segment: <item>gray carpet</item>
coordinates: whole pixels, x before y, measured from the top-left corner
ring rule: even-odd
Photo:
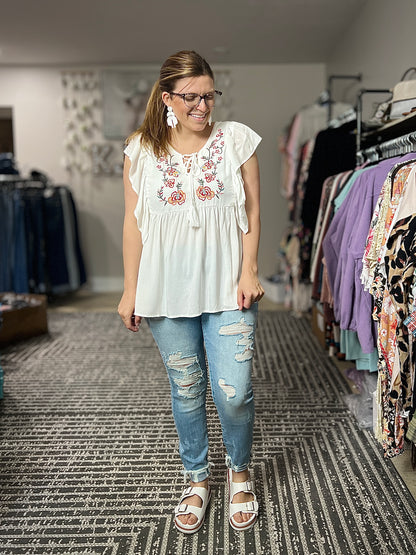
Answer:
[[[170,407],[168,380],[147,326],[135,335],[124,330],[116,314],[49,314],[50,334],[4,350],[0,358],[5,374],[5,397],[0,403],[1,444],[0,553],[5,554],[195,555],[210,554],[266,555],[283,554],[415,554],[416,541],[416,504],[393,467],[383,456],[371,433],[360,430],[341,399],[348,391],[345,382],[311,334],[308,322],[282,312],[260,312],[254,373],[256,416],[252,473],[257,486],[261,515],[254,529],[245,533],[233,532],[226,520],[224,452],[213,404],[209,403],[213,497],[205,525],[197,535],[185,537],[173,527],[172,510],[183,487],[177,443]]]

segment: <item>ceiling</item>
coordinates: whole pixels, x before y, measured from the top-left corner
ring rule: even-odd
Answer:
[[[358,16],[368,0],[70,0],[10,0],[2,3],[0,19],[0,65],[74,65],[160,63],[170,54],[182,49],[193,49],[198,51],[212,63],[303,63],[326,62],[339,39]]]

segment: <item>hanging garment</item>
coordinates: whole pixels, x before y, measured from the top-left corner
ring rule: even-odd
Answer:
[[[416,266],[416,213],[398,221],[389,238],[386,251],[385,264],[387,274],[385,300],[380,317],[379,335],[380,334],[379,366],[382,408],[382,442],[386,457],[394,456],[404,451],[404,439],[407,428],[409,415],[412,408],[414,376],[413,346],[414,340],[412,335],[403,323],[408,316],[410,299],[413,299],[412,291]]]
[[[322,131],[316,136],[314,148],[308,172],[308,176],[304,186],[304,196],[302,205],[301,216],[303,235],[308,238],[304,241],[301,255],[301,278],[309,281],[312,240],[318,213],[323,183],[329,177],[345,171],[351,170],[355,165],[355,139],[353,134],[354,122],[350,122],[337,128],[329,128]]]
[[[397,162],[387,176],[374,211],[365,248],[361,278],[363,285],[372,293],[374,306],[373,317],[378,324],[377,331],[378,365],[379,378],[377,396],[378,404],[376,436],[382,444],[386,457],[392,457],[402,452],[404,448],[404,439],[410,414],[413,409],[414,382],[413,337],[404,324],[414,300],[415,251],[416,211],[416,170],[415,153],[411,153],[406,156],[389,161]]]
[[[363,256],[363,267],[361,276],[361,280],[365,289],[370,291],[375,281],[375,273],[382,271],[380,264],[384,256],[386,242],[393,224],[396,218],[396,212],[403,199],[403,194],[407,186],[408,179],[412,168],[412,162],[416,161],[414,152],[404,157],[389,159],[396,164],[388,175],[384,183],[376,206],[373,215]]]
[[[292,198],[296,188],[296,174],[303,145],[313,138],[322,130],[328,126],[328,105],[324,104],[314,103],[300,109],[293,118],[290,124],[289,130],[282,142],[281,151],[284,155],[284,164],[286,167],[281,187],[283,195],[288,199]],[[331,107],[333,116],[338,117],[351,109],[351,105],[339,102],[335,102]]]
[[[371,296],[363,287],[361,282],[362,260],[374,211],[378,202],[383,185],[389,172],[398,160],[411,159],[414,155],[409,154],[404,157],[386,160],[361,172],[351,188],[341,206],[334,216],[323,242],[323,248],[330,286],[334,299],[334,312],[335,318],[340,324],[341,329],[357,332],[364,353],[371,354],[376,346],[377,332],[371,317],[373,309],[373,301]]]
[[[70,190],[63,186],[56,187],[40,185],[30,180],[21,180],[13,182],[2,181],[0,188],[0,208],[2,216],[0,220],[0,290],[21,293],[44,293],[53,295],[74,291],[86,282],[86,273],[80,246],[75,204]]]

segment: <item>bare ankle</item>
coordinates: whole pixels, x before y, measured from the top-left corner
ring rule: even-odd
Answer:
[[[232,476],[233,482],[237,483],[244,482],[248,480],[249,480],[249,473],[248,469],[245,469],[245,470],[238,472],[234,471],[232,472]]]
[[[199,482],[195,482],[191,481],[190,482],[191,487],[202,487],[206,489],[208,489],[208,478],[207,478],[204,480]]]

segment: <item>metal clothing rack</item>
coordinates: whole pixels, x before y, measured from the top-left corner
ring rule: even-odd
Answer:
[[[36,189],[45,189],[52,186],[51,184],[46,184],[41,181],[33,179],[26,179],[21,178],[17,179],[10,180],[0,179],[0,189],[27,189],[31,188]]]
[[[364,94],[382,94],[391,93],[390,89],[361,89],[357,96],[357,125],[356,148],[356,157],[357,165],[360,165],[366,161],[377,161],[382,159],[416,151],[416,113],[412,113],[402,118],[391,121],[382,126],[370,131],[363,133],[363,120],[362,116],[363,108],[362,103]]]
[[[20,175],[14,174],[0,174],[0,184],[3,182],[13,182],[20,181],[23,179]]]
[[[356,150],[357,154],[361,149],[362,139],[362,125],[363,121],[362,117],[363,107],[363,96],[369,94],[382,94],[391,93],[391,89],[367,89],[361,88],[357,95],[356,111],[357,113],[357,123],[356,146]]]
[[[403,135],[397,137],[369,147],[363,150],[357,151],[357,164],[361,166],[365,161],[370,162],[375,162],[387,158],[389,158],[412,152],[416,152],[416,131]]]
[[[332,87],[333,81],[338,80],[352,80],[361,81],[362,77],[362,73],[355,75],[329,75],[327,80],[328,102],[328,124],[332,118]]]
[[[42,188],[44,189],[48,187],[54,186],[54,184],[48,180],[37,175],[35,176],[23,177],[18,174],[0,174],[0,188],[10,187],[17,188]]]

